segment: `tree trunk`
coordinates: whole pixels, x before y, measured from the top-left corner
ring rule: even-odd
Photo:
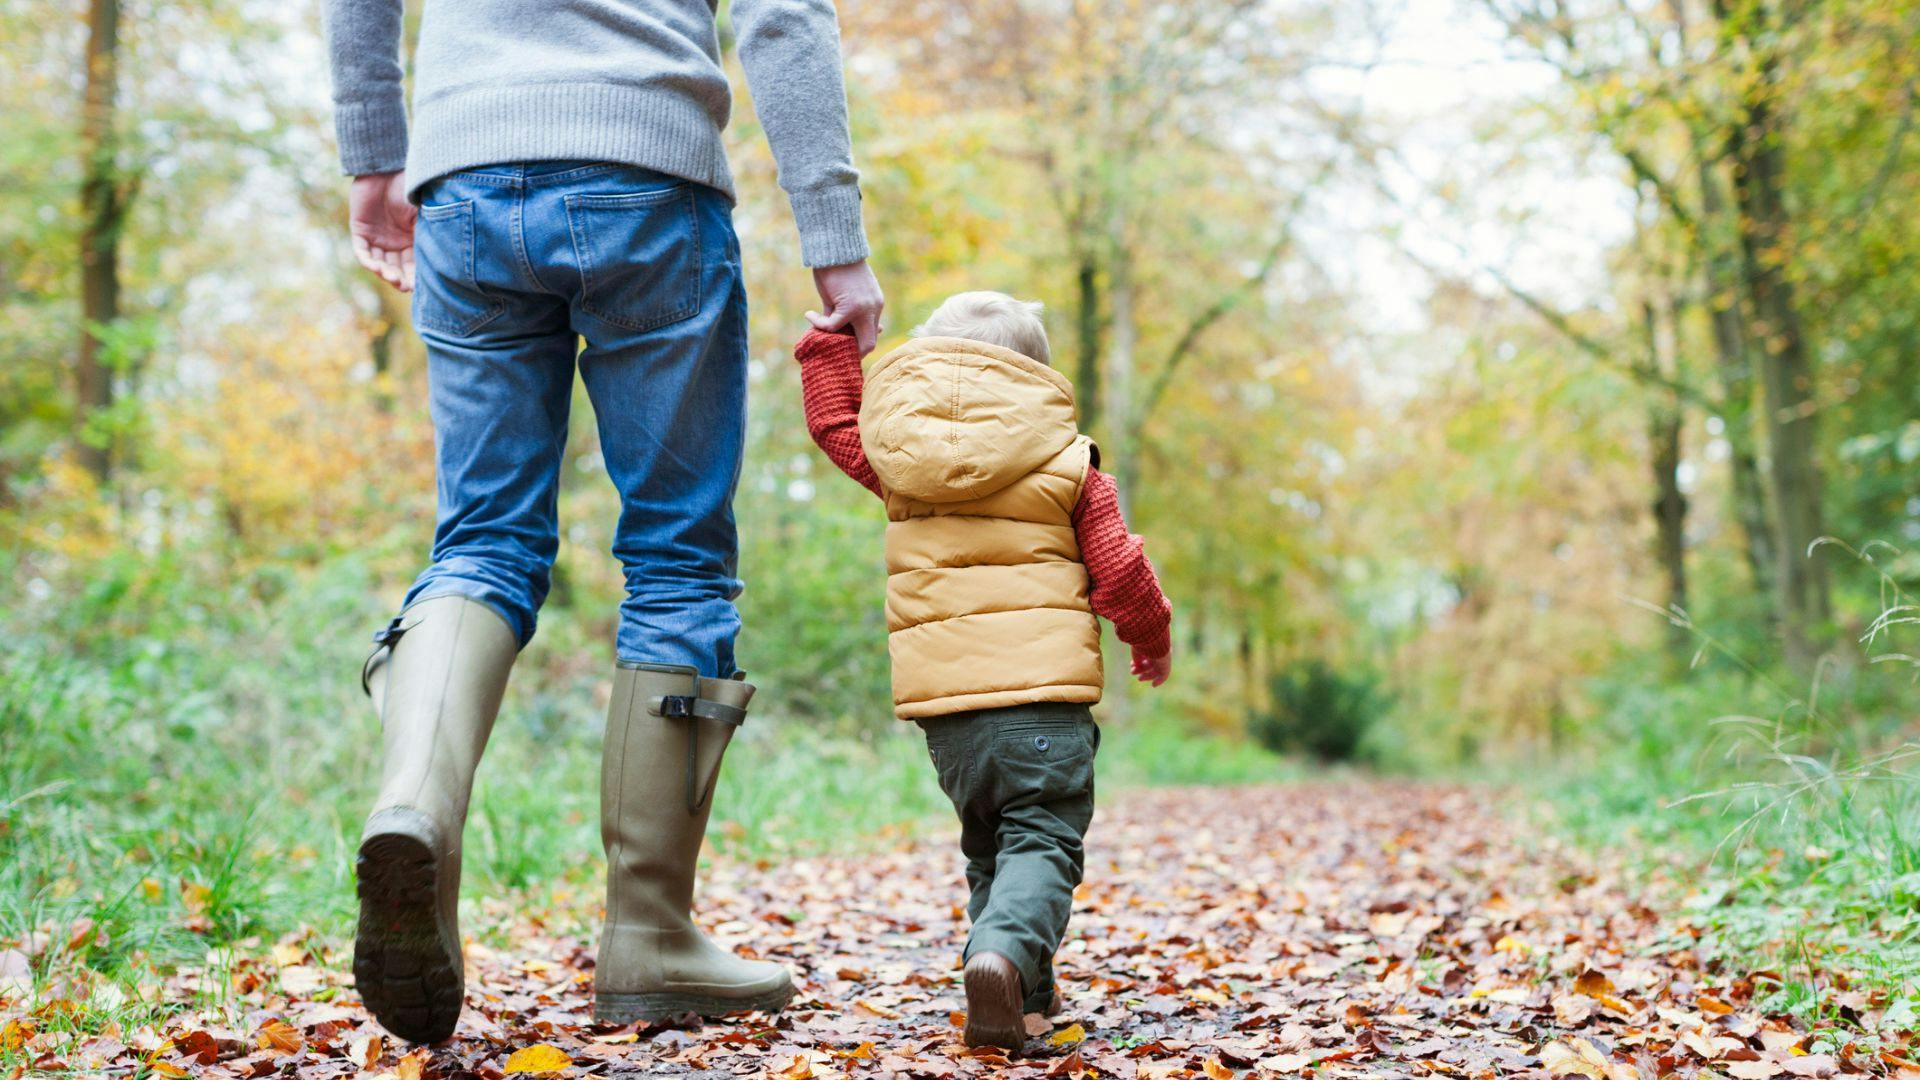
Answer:
[[[1680,411],[1664,401],[1649,407],[1649,443],[1656,497],[1652,507],[1656,528],[1656,553],[1665,578],[1665,601],[1670,610],[1686,611],[1688,599],[1688,585],[1685,558],[1685,525],[1688,503],[1681,490],[1678,475],[1682,446],[1682,417]],[[1669,646],[1679,668],[1684,669],[1690,660],[1693,644],[1685,627],[1672,626]]]
[[[1819,651],[1830,611],[1827,583],[1821,562],[1809,555],[1810,545],[1823,534],[1822,481],[1817,462],[1816,417],[1813,377],[1791,279],[1783,272],[1781,246],[1788,238],[1788,218],[1783,196],[1784,165],[1778,121],[1771,96],[1776,90],[1777,60],[1764,57],[1747,103],[1747,123],[1729,135],[1735,170],[1735,195],[1741,218],[1740,242],[1745,283],[1753,314],[1771,462],[1770,485],[1778,541],[1776,582],[1785,650],[1790,664],[1805,670]]]
[[[1745,559],[1755,591],[1770,598],[1775,597],[1776,542],[1757,450],[1753,411],[1753,376],[1748,332],[1741,307],[1739,255],[1729,245],[1719,227],[1726,219],[1726,203],[1712,165],[1703,155],[1698,166],[1703,223],[1701,241],[1706,248],[1705,271],[1709,318],[1716,354],[1716,371],[1724,403],[1721,413],[1728,445],[1733,510],[1743,534]]]
[[[113,323],[119,316],[118,239],[124,210],[117,172],[115,126],[119,13],[119,0],[91,0],[90,30],[86,51],[86,71],[82,125],[83,164],[81,194],[83,219],[80,240],[82,322],[76,373],[77,406],[75,412],[77,460],[100,481],[108,479],[113,463],[107,432],[92,429],[93,421],[113,405],[113,372],[99,331]]]
[[[1090,432],[1100,420],[1101,366],[1103,361],[1100,298],[1098,290],[1098,269],[1094,255],[1088,250],[1078,257],[1076,328],[1077,345],[1075,387],[1082,429]]]
[[[1138,469],[1133,453],[1134,445],[1132,387],[1135,363],[1134,287],[1131,275],[1130,254],[1121,245],[1113,257],[1109,275],[1111,327],[1101,390],[1102,410],[1106,418],[1105,436],[1102,441],[1105,470],[1114,476],[1123,512],[1128,508]]]
[[[1679,471],[1682,455],[1683,412],[1679,400],[1667,395],[1651,397],[1648,407],[1648,459],[1653,474],[1655,497],[1651,507],[1655,528],[1655,552],[1665,580],[1665,603],[1669,611],[1685,611],[1688,603],[1685,555],[1685,526],[1688,504],[1680,486]],[[1670,376],[1677,374],[1671,339],[1663,340],[1654,303],[1643,303],[1643,329],[1648,362],[1655,371]],[[1693,644],[1686,628],[1670,624],[1668,648],[1675,670],[1684,670],[1690,660]],[[1678,328],[1679,316],[1669,297],[1667,307],[1670,327]]]
[[[1134,297],[1129,254],[1123,244],[1116,244],[1109,271],[1111,328],[1106,368],[1099,387],[1101,406],[1107,421],[1103,443],[1103,468],[1114,476],[1123,515],[1130,509],[1132,485],[1138,471],[1132,455],[1132,409],[1131,394],[1135,344],[1133,301]],[[1109,712],[1121,724],[1130,719],[1132,681],[1122,680],[1122,692],[1114,695]]]

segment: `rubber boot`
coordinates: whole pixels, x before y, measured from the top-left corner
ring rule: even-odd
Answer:
[[[364,828],[356,864],[360,907],[353,966],[356,985],[371,1014],[392,1034],[416,1043],[440,1042],[455,1031],[464,997],[463,955],[457,917],[462,835],[474,774],[494,722],[518,647],[517,635],[492,608],[461,596],[438,596],[415,602],[375,638],[379,645],[363,670],[363,682],[382,721],[384,748],[381,789]]]
[[[711,1016],[754,1010],[773,1011],[785,1005],[795,990],[789,972],[779,964],[738,958],[712,944],[691,919],[696,864],[710,814],[713,786],[726,748],[755,689],[744,681],[700,678],[692,667],[622,663],[617,670],[605,739],[602,781],[602,836],[608,859],[607,914],[595,971],[594,1015],[597,1020],[621,1023],[663,1019],[688,1013]]]

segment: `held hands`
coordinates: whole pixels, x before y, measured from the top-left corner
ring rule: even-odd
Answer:
[[[1145,657],[1138,649],[1132,651],[1131,671],[1135,678],[1154,687],[1159,687],[1168,679],[1171,669],[1171,655],[1170,651],[1157,657]]]
[[[873,350],[882,329],[880,319],[884,306],[884,295],[869,265],[864,261],[839,266],[815,268],[812,275],[825,312],[807,311],[806,316],[815,329],[829,333],[838,332],[850,327],[863,357]]]
[[[414,232],[416,209],[407,199],[405,175],[404,171],[354,177],[349,192],[349,223],[354,253],[360,264],[402,292],[411,292],[414,282]]]

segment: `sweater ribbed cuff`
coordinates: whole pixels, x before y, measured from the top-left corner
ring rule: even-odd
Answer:
[[[1161,628],[1150,637],[1130,646],[1132,650],[1147,658],[1156,659],[1168,655],[1171,650],[1170,624],[1164,624]]]
[[[857,184],[842,184],[830,187],[791,193],[790,200],[801,240],[802,260],[806,267],[829,267],[859,262],[867,258],[869,249],[862,222],[861,194]]]
[[[399,171],[405,167],[408,147],[407,117],[403,101],[397,95],[389,99],[336,103],[335,126],[342,172],[356,176]]]

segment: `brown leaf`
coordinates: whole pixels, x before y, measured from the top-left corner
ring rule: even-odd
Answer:
[[[348,1059],[363,1071],[371,1070],[384,1054],[384,1037],[378,1034],[366,1034],[355,1039],[349,1044]]]
[[[396,1072],[396,1080],[423,1080],[424,1068],[430,1056],[430,1051],[424,1047],[419,1047],[402,1056],[397,1063]]]
[[[274,1018],[267,1021],[255,1034],[256,1045],[263,1050],[270,1050],[283,1055],[297,1052],[303,1047],[305,1040],[299,1031],[283,1019]]]

